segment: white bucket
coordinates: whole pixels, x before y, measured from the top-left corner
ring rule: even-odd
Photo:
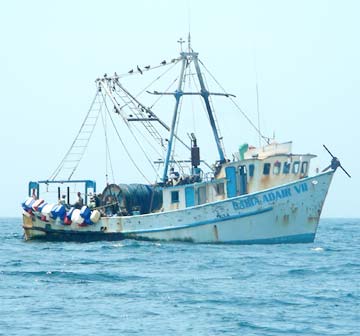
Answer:
[[[90,217],[91,222],[96,223],[99,221],[101,215],[99,211],[97,210],[93,210]]]
[[[76,223],[77,224],[82,224],[84,220],[85,219],[81,217],[80,214],[81,211],[79,209],[75,209],[72,214],[71,218],[72,222]]]
[[[55,204],[51,203],[53,204],[48,204],[44,206],[41,212],[41,214],[48,217],[51,211],[57,204]]]
[[[34,211],[38,211],[38,207],[45,202],[44,201],[43,199],[38,199],[37,201],[36,199],[32,206],[32,208]]]
[[[25,202],[24,202],[27,207],[31,207],[34,202],[35,201],[33,197],[28,197],[30,198],[27,198]]]

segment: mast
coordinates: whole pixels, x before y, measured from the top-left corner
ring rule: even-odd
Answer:
[[[220,164],[225,162],[225,157],[221,144],[219,135],[216,126],[214,118],[213,112],[210,105],[209,98],[210,93],[209,92],[206,88],[204,82],[199,65],[198,60],[198,54],[196,53],[192,53],[195,66],[196,71],[199,81],[201,89],[200,93],[204,100],[208,114],[213,133],[217,147],[220,160]]]
[[[170,134],[166,156],[164,164],[164,168],[162,181],[166,182],[168,175],[168,170],[173,144],[175,133],[176,124],[178,116],[179,104],[183,95],[201,95],[204,100],[210,123],[213,132],[219,156],[220,163],[225,163],[225,157],[218,131],[216,125],[213,112],[210,104],[209,97],[211,95],[229,96],[228,94],[216,93],[210,93],[206,88],[199,64],[198,59],[198,53],[191,51],[191,48],[189,44],[189,52],[183,52],[182,50],[180,54],[182,62],[182,66],[177,90],[173,94],[176,100],[172,121],[170,130]],[[194,63],[197,76],[201,90],[200,92],[183,92],[182,90],[184,82],[184,74],[185,68],[189,65],[192,60]],[[163,93],[155,92],[152,94],[167,94]],[[181,38],[180,42],[181,44],[184,42]]]
[[[182,52],[181,55],[182,60],[182,64],[179,81],[178,87],[176,91],[174,92],[174,96],[176,100],[173,116],[170,130],[170,134],[166,156],[164,164],[164,169],[162,181],[165,183],[168,177],[168,169],[174,136],[176,124],[177,119],[180,100],[183,94],[182,87],[183,87],[184,79],[184,75],[185,67],[187,59],[186,58],[185,53]]]

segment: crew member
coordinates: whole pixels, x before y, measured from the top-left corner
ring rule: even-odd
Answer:
[[[79,191],[77,194],[77,200],[74,205],[75,208],[77,209],[81,209],[84,204],[83,197],[82,199],[81,194]]]
[[[171,185],[176,185],[179,179],[179,173],[175,171],[173,167],[170,170],[170,181],[169,181]]]
[[[58,204],[61,205],[65,205],[66,203],[66,196],[65,195],[61,195],[63,196],[59,199]]]

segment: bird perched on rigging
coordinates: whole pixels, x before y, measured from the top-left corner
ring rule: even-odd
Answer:
[[[150,65],[143,67],[147,70],[151,69],[150,68]]]
[[[143,73],[139,66],[137,66],[137,69],[140,74],[144,74]]]
[[[166,60],[163,60],[161,63],[161,65],[165,65],[166,64]]]
[[[132,69],[129,71],[127,72],[130,74],[132,74],[134,70]]]

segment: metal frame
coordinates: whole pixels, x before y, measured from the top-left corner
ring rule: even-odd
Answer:
[[[91,188],[92,189],[96,192],[96,181],[92,180],[44,180],[40,181],[30,181],[28,187],[28,194],[31,198],[33,189],[36,189],[36,193],[39,198],[40,187],[40,184],[68,184],[81,183],[85,183],[85,204],[87,204],[87,190]]]

